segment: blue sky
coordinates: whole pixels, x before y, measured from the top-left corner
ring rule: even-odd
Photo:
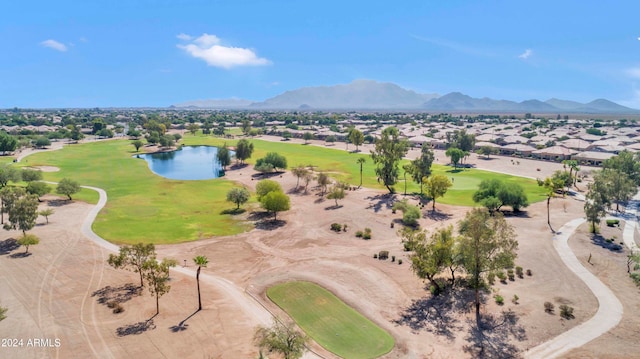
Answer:
[[[533,98],[544,100],[554,97],[584,102],[605,98],[640,109],[640,26],[637,20],[640,9],[639,1],[408,1],[223,1],[169,0],[119,1],[25,1],[2,1],[0,29],[0,107],[61,107],[166,106],[188,100],[234,97],[261,100],[301,87],[347,83],[362,78],[394,83],[419,92],[444,94],[456,90],[472,96],[520,101]]]

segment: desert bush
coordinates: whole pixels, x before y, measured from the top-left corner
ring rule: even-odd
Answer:
[[[115,301],[110,301],[108,302],[107,303],[107,307],[110,308],[114,308],[119,304]]]
[[[513,269],[508,269],[507,274],[510,281],[514,281],[515,279],[515,274]]]
[[[498,271],[496,274],[496,275],[503,284],[506,284],[506,281],[507,277],[503,271]]]
[[[544,304],[544,308],[546,313],[553,314],[554,312],[554,304],[550,302],[545,302]]]
[[[574,308],[570,306],[563,304],[564,305],[560,305],[560,316],[565,319],[573,319],[574,317],[574,313],[573,315]]]
[[[355,234],[355,236],[359,238],[363,237],[363,232],[361,231],[357,231]]]
[[[532,276],[532,271],[529,269],[527,269],[526,272],[527,276]]]
[[[501,295],[497,295],[497,293],[494,297],[496,304],[501,305],[505,304],[504,303],[504,299]]]
[[[403,260],[401,259],[400,260],[399,258],[398,263],[400,266],[403,262]]]
[[[405,225],[410,226],[414,226],[418,225],[418,220],[421,216],[421,214],[420,210],[416,207],[412,206],[408,206],[403,212],[403,218],[402,220]]]
[[[391,262],[395,262],[396,256],[394,255],[392,255],[392,259]]]
[[[374,253],[373,256],[374,259],[377,259],[378,258],[378,254],[376,253]]]
[[[116,303],[116,305],[113,309],[113,313],[116,314],[124,312],[124,307],[118,303]]]
[[[348,225],[345,223],[343,226],[343,231],[346,232],[347,230]]]
[[[378,257],[380,260],[384,260],[388,259],[389,253],[388,251],[381,251],[378,253]]]
[[[495,284],[495,280],[496,274],[492,272],[490,272],[487,276],[487,280],[490,286]]]
[[[629,274],[634,283],[639,287],[640,287],[640,273],[638,272],[634,272]]]
[[[372,235],[371,229],[369,228],[365,228],[363,233],[362,238],[366,240],[371,239]]]
[[[523,278],[523,273],[524,275],[523,268],[520,266],[516,266],[516,274],[519,278]]]
[[[621,222],[617,219],[607,219],[606,222],[607,226],[612,227],[619,225],[619,222]]]
[[[517,296],[515,293],[512,299],[512,302],[515,304],[520,304],[518,303],[519,299],[518,294]]]
[[[336,232],[340,232],[342,230],[342,226],[338,223],[332,223],[331,226],[331,230],[332,230]]]

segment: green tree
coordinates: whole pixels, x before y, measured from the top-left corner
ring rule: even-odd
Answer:
[[[477,153],[481,155],[485,155],[488,160],[490,157],[490,155],[496,154],[500,151],[498,149],[487,145],[488,146],[482,146],[482,147],[478,149]]]
[[[626,173],[613,169],[605,169],[596,176],[601,176],[603,181],[606,183],[607,193],[612,202],[616,204],[616,211],[620,211],[619,207],[620,203],[624,203],[629,201],[637,191],[637,187],[634,182],[630,179]]]
[[[358,150],[359,146],[363,144],[364,140],[364,134],[360,131],[356,129],[352,129],[350,132],[348,137],[350,142],[356,146],[356,152],[358,152]]]
[[[321,196],[324,196],[324,194],[327,189],[327,187],[331,181],[330,180],[329,176],[324,172],[320,172],[316,178],[317,182],[321,189]]]
[[[50,192],[51,188],[50,186],[43,182],[39,181],[35,181],[33,182],[29,182],[26,187],[26,192],[37,196],[39,201],[41,201],[40,198],[41,197]]]
[[[26,231],[32,229],[35,225],[38,214],[37,210],[38,206],[38,200],[36,195],[25,194],[17,198],[13,203],[11,207],[8,211],[8,219],[9,223],[4,223],[4,228],[8,230],[21,230],[24,236],[26,235]]]
[[[334,185],[328,193],[327,195],[327,199],[334,199],[336,207],[338,206],[338,200],[340,199],[344,199],[346,195],[344,188],[340,185]]]
[[[53,214],[54,214],[54,210],[50,208],[46,208],[38,212],[39,215],[45,217],[47,225],[49,223],[48,218],[50,216]]]
[[[189,132],[193,135],[191,136],[195,136],[197,132],[200,128],[200,127],[198,124],[194,123],[190,123],[186,128],[188,132]]]
[[[56,193],[67,196],[69,200],[72,200],[72,195],[80,191],[80,187],[79,183],[73,180],[67,178],[63,178],[58,184],[56,189]]]
[[[242,120],[241,125],[241,129],[243,133],[245,136],[248,135],[251,130],[251,122],[248,120]]]
[[[236,159],[240,161],[240,163],[244,163],[245,160],[251,158],[254,148],[253,143],[252,143],[245,139],[242,139],[237,142],[236,147],[236,153],[235,155]]]
[[[453,167],[456,168],[461,159],[465,156],[465,152],[462,150],[458,148],[454,147],[451,147],[446,150],[445,155],[451,159],[451,163],[455,166]]]
[[[141,140],[136,140],[138,139],[134,140],[130,143],[135,147],[137,153],[139,150],[144,144]]]
[[[2,152],[2,155],[6,155],[8,152],[12,152],[15,151],[18,145],[18,141],[16,137],[10,135],[3,131],[0,131],[0,152]]]
[[[631,151],[625,150],[620,152],[617,156],[614,156],[608,159],[603,162],[603,169],[615,169],[627,174],[630,179],[633,180],[636,185],[640,185],[640,155],[636,153],[635,156]]]
[[[218,148],[217,153],[217,158],[224,170],[225,169],[226,171],[226,167],[231,164],[231,159],[230,152],[225,143],[222,148]]]
[[[416,275],[423,280],[427,279],[434,288],[434,294],[440,293],[442,289],[435,277],[451,265],[453,259],[452,255],[455,242],[452,232],[452,226],[448,227],[439,229],[428,239],[425,231],[414,231],[414,233],[406,232],[405,237],[407,239],[411,238],[413,242],[413,249],[414,253],[410,255],[411,263],[411,268]]]
[[[356,162],[360,165],[360,183],[358,187],[359,188],[363,187],[362,186],[363,180],[363,164],[366,163],[366,158],[364,157],[359,157]]]
[[[271,327],[257,327],[254,337],[254,341],[259,348],[264,351],[279,353],[286,359],[298,359],[302,357],[306,349],[305,345],[308,340],[304,334],[294,328],[293,324],[289,323],[285,324],[275,320]]]
[[[392,209],[395,210],[399,210],[403,212],[403,217],[402,222],[407,226],[418,226],[418,220],[421,216],[421,213],[418,207],[409,205],[407,200],[403,199],[402,201],[398,201],[394,203]]]
[[[24,182],[28,182],[29,183],[35,181],[39,181],[43,179],[42,171],[39,170],[27,169],[26,168],[21,170],[21,177]]]
[[[303,138],[305,142],[305,144],[308,144],[308,141],[312,140],[314,137],[314,135],[310,132],[304,132],[303,134]]]
[[[298,165],[298,166],[291,169],[292,174],[293,174],[296,176],[297,180],[296,185],[296,189],[298,188],[300,179],[303,178],[304,178],[308,171],[308,169],[302,165]]]
[[[473,200],[485,206],[489,211],[491,213],[498,210],[504,205],[513,207],[514,212],[518,212],[522,208],[528,206],[528,200],[523,188],[517,183],[504,182],[497,179],[489,179],[481,181],[478,191],[473,194]]]
[[[23,236],[18,239],[17,243],[22,246],[25,246],[26,249],[25,253],[28,253],[29,246],[39,244],[39,239],[36,235],[32,234],[23,234]]]
[[[445,195],[448,189],[453,185],[447,176],[440,174],[436,174],[426,179],[425,183],[427,195],[432,199],[432,209],[435,213],[435,207],[436,199]]]
[[[256,194],[258,201],[261,201],[268,193],[273,192],[283,192],[281,185],[277,182],[272,180],[265,179],[258,182],[256,186]]]
[[[477,208],[467,212],[465,217],[459,224],[460,236],[458,240],[459,244],[461,265],[470,276],[469,284],[475,290],[475,312],[477,328],[481,331],[480,314],[480,308],[481,302],[480,291],[484,286],[483,274],[512,267],[517,254],[518,243],[515,239],[515,232],[500,213],[492,215],[486,210]]]
[[[465,155],[469,153],[474,149],[475,143],[475,135],[467,133],[463,128],[462,130],[456,130],[452,132],[447,132],[447,141],[450,147],[454,147],[462,150]]]
[[[155,258],[151,258],[143,264],[144,278],[146,280],[149,291],[151,295],[155,296],[156,300],[156,315],[159,315],[159,298],[170,291],[170,286],[167,284],[169,280],[169,263],[164,261],[160,264]]]
[[[21,173],[13,166],[9,164],[0,165],[0,188],[6,187],[9,181],[16,182],[20,181],[21,177]]]
[[[82,140],[84,137],[80,129],[80,126],[73,125],[69,125],[69,132],[68,134],[70,139],[77,142],[78,141]]]
[[[243,187],[235,187],[230,190],[227,194],[226,200],[236,204],[239,210],[240,206],[248,201],[250,197],[250,191]]]
[[[278,220],[277,219],[277,213],[281,211],[285,211],[290,209],[290,200],[287,195],[280,191],[273,191],[266,194],[260,201],[263,208],[268,211],[273,212],[274,216],[274,221]]]
[[[203,267],[207,267],[208,262],[208,258],[205,256],[196,256],[193,260],[194,262],[198,267],[196,274],[197,285],[198,297],[198,311],[202,310],[201,295],[200,287],[199,282],[199,278],[202,266]]]
[[[47,137],[43,136],[40,136],[35,140],[34,145],[38,148],[44,148],[51,145],[51,141]]]
[[[594,176],[594,181],[587,186],[588,190],[585,196],[585,202],[584,209],[587,220],[590,222],[592,234],[597,232],[597,226],[600,222],[601,218],[606,215],[606,209],[610,206],[611,202],[609,183],[609,179],[601,171]]]
[[[4,224],[4,213],[9,213],[13,208],[18,199],[24,196],[26,193],[25,189],[20,187],[4,187],[0,192],[1,207],[0,208],[0,224]]]
[[[148,261],[155,261],[156,256],[155,247],[153,243],[146,244],[142,243],[138,243],[132,246],[124,245],[120,247],[118,255],[110,254],[108,260],[107,259],[108,264],[117,269],[125,269],[139,274],[140,278],[140,287],[144,286],[143,278],[144,280],[145,263]]]
[[[414,181],[420,185],[420,194],[423,195],[423,180],[431,175],[431,167],[433,163],[434,159],[434,153],[428,144],[424,143],[421,148],[421,153],[419,157],[412,161],[412,177]]]
[[[162,136],[159,139],[160,146],[165,147],[170,147],[174,146],[175,142],[175,138],[172,135],[166,134]]]
[[[390,193],[394,193],[393,185],[395,185],[398,179],[399,173],[398,163],[404,157],[408,149],[408,144],[406,140],[400,138],[399,130],[394,127],[387,127],[382,132],[380,137],[375,142],[375,147],[371,153],[372,160],[376,165],[375,173]]]
[[[407,193],[407,178],[406,178],[408,173],[412,173],[413,171],[413,165],[410,163],[406,164],[405,164],[402,166],[404,178],[404,194],[406,197]]]
[[[257,169],[262,166],[266,166],[270,165],[274,169],[277,171],[278,168],[283,169],[287,169],[287,161],[285,157],[275,152],[269,152],[264,157],[257,160],[255,167]]]

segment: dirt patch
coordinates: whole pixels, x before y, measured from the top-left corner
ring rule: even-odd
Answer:
[[[57,167],[53,166],[31,166],[33,167],[26,167],[42,171],[43,172],[57,172],[61,170]]]

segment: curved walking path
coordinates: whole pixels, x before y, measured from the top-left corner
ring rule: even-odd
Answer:
[[[597,312],[591,319],[552,339],[531,349],[525,354],[525,358],[556,358],[574,349],[582,346],[607,332],[618,324],[622,318],[623,306],[612,291],[587,269],[581,264],[568,245],[568,240],[578,227],[586,221],[583,217],[567,222],[556,234],[553,239],[554,247],[566,266],[584,282],[597,298],[599,305]],[[624,237],[626,242],[628,234],[625,227]],[[635,222],[629,223],[629,227],[635,228]],[[631,232],[631,241],[633,241],[633,232]]]

